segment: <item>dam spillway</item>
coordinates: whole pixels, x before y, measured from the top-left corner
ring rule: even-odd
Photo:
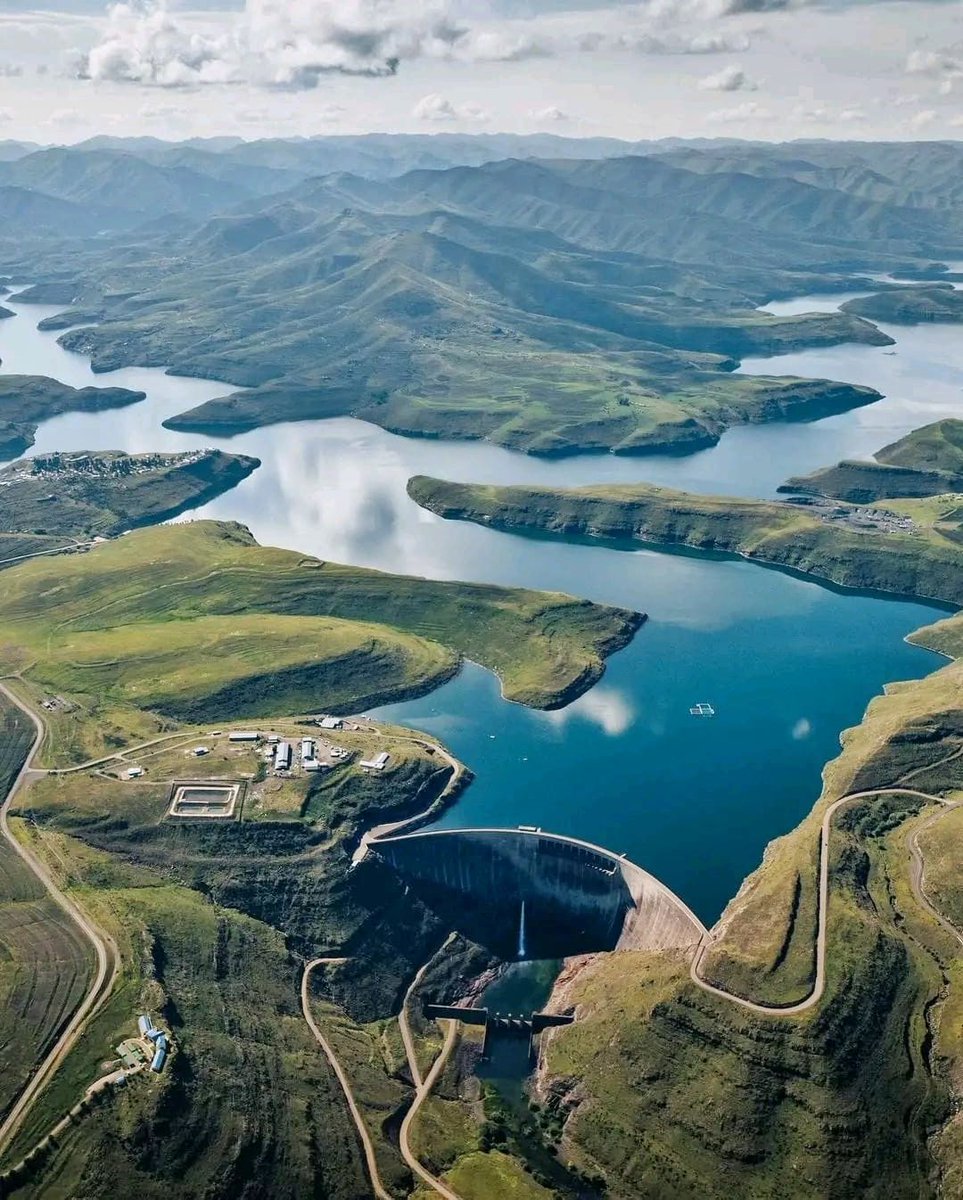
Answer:
[[[524,911],[527,958],[558,957],[601,950],[694,948],[707,931],[694,913],[662,882],[626,858],[581,840],[523,827],[515,829],[431,830],[380,838],[368,848],[396,871],[428,905],[440,913],[457,929],[506,958],[517,957],[520,915]]]

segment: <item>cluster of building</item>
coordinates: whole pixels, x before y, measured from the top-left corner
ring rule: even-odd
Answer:
[[[169,1051],[169,1045],[167,1036],[165,1032],[155,1027],[150,1016],[146,1014],[142,1014],[137,1021],[142,1037],[153,1044],[154,1050],[150,1065],[151,1072],[159,1073],[163,1070]]]

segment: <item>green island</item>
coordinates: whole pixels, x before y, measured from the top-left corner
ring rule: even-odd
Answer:
[[[239,484],[261,464],[255,458],[227,454],[216,449],[174,454],[139,454],[77,452],[48,454],[12,463],[0,470],[0,567],[32,554],[51,552],[65,546],[65,538],[83,546],[92,539],[111,537],[139,526],[166,521],[202,504]]]
[[[413,500],[444,518],[477,522],[500,530],[627,543],[638,542],[736,554],[761,563],[790,568],[842,586],[927,598],[955,605],[963,600],[960,575],[960,522],[963,517],[963,499],[958,495],[888,502],[885,509],[866,509],[838,502],[799,503],[707,496],[648,485],[608,485],[565,490],[462,484],[416,476],[407,485]]]
[[[906,497],[926,497],[963,490],[963,420],[947,418],[916,430],[877,452],[873,461],[847,460],[804,476],[791,478],[779,491],[829,496],[857,504],[867,504],[879,499]]]
[[[18,375],[0,375],[0,461],[14,458],[32,445],[39,422],[67,412],[95,412],[111,408],[122,407],[144,400],[145,393],[122,388],[104,388],[88,387],[77,389],[50,378]]]
[[[911,324],[929,322],[963,322],[963,293],[954,289],[950,282],[940,285],[933,284],[923,287],[899,287],[846,301],[841,306],[841,310],[868,319],[901,324]]]

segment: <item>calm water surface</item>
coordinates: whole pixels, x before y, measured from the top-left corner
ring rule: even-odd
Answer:
[[[866,409],[810,425],[753,427],[729,432],[717,447],[685,459],[592,456],[547,463],[485,445],[406,440],[350,419],[276,426],[215,444],[261,458],[264,466],[237,488],[191,515],[243,521],[261,542],[387,570],[561,590],[646,611],[651,618],[630,647],[613,658],[601,684],[558,714],[538,713],[501,701],[496,679],[470,664],[456,680],[427,698],[378,710],[385,716],[436,733],[477,772],[478,779],[443,820],[447,826],[533,823],[624,851],[679,892],[707,923],[715,919],[771,838],[791,828],[814,803],[823,764],[837,753],[840,730],[858,722],[867,702],[887,681],[921,676],[939,664],[937,657],[903,642],[904,635],[940,615],[932,607],[839,592],[739,561],[526,539],[441,520],[417,508],[404,493],[412,473],[489,482],[580,483],[647,480],[694,490],[768,496],[788,475],[872,451],[928,421],[961,412],[963,340],[952,326],[892,329],[897,351],[854,346],[745,362],[742,371],[827,376],[877,387],[887,398]],[[56,418],[41,426],[33,453],[58,449],[178,450],[211,444],[211,438],[163,430],[161,420],[231,389],[216,382],[171,377],[147,368],[93,376],[86,359],[65,351],[35,324],[56,309],[20,305],[18,317],[0,323],[0,372],[50,375],[73,385],[120,385],[147,391],[149,399],[126,410]],[[773,311],[795,311],[839,304],[838,296],[773,305]],[[716,705],[713,719],[690,718],[688,708],[699,700]]]

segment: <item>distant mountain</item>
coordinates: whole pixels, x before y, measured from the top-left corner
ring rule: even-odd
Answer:
[[[0,230],[4,237],[15,239],[43,236],[67,237],[92,236],[111,226],[117,216],[115,210],[79,204],[26,188],[0,185]]]
[[[858,272],[931,271],[941,258],[963,257],[963,206],[945,203],[963,172],[963,146],[854,146],[851,157],[818,143],[659,145],[642,154],[573,158],[574,139],[373,136],[178,146],[147,139],[132,154],[104,142],[71,151],[42,151],[0,169],[75,203],[124,203],[119,234],[0,255],[0,265],[62,288],[78,307],[61,341],[105,370],[139,361],[258,389],[174,419],[180,427],[238,430],[270,420],[352,413],[403,433],[487,438],[542,454],[602,447],[627,452],[710,444],[729,424],[781,415],[803,420],[867,402],[874,396],[846,386],[733,376],[740,357],[854,340],[881,345],[891,340],[854,311],[775,318],[757,307],[771,297],[859,286]],[[486,159],[496,152],[549,148],[554,157]],[[362,160],[365,170],[314,175],[334,162]],[[441,166],[444,156],[482,159],[480,165]],[[594,139],[585,148],[603,155],[613,145]],[[429,163],[393,176],[401,161]]]

